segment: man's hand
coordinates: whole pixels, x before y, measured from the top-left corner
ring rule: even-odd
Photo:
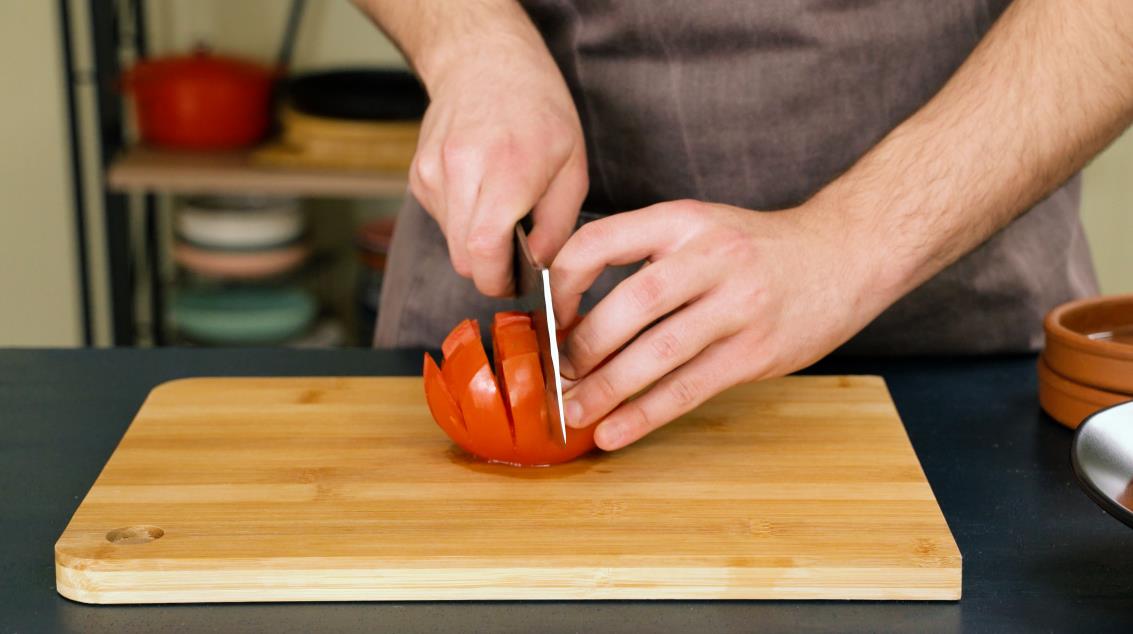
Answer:
[[[571,233],[588,186],[585,148],[580,123],[569,90],[537,31],[514,0],[482,0],[405,3],[398,0],[357,0],[401,46],[426,85],[430,99],[409,177],[411,192],[445,232],[453,267],[461,275],[471,278],[482,293],[498,297],[512,293],[512,244],[515,223],[529,212],[534,212],[534,226],[529,238],[535,257],[548,263]]]
[[[565,325],[574,321],[581,295],[605,267],[646,260],[650,263],[622,282],[572,329],[564,348],[564,376],[581,379],[564,395],[567,423],[578,428],[602,420],[594,435],[599,446],[609,451],[627,445],[729,387],[741,382],[785,374],[809,365],[849,338],[887,305],[884,294],[865,286],[881,276],[865,267],[873,265],[873,247],[824,220],[825,210],[802,208],[785,212],[758,213],[731,206],[677,200],[595,221],[582,227],[561,251],[550,269],[558,316]]]

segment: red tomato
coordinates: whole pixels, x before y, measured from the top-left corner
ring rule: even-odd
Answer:
[[[537,340],[528,314],[507,312],[496,314],[493,324],[493,346],[496,373],[493,374],[480,341],[479,324],[474,320],[466,320],[457,325],[441,345],[445,360],[439,372],[431,357],[426,356],[424,371],[427,400],[434,419],[451,439],[467,451],[487,460],[525,466],[550,465],[568,461],[594,449],[593,427],[581,430],[568,429],[567,445],[563,445],[548,423],[543,375],[540,365]]]

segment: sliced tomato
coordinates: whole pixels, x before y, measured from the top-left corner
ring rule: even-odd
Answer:
[[[431,414],[439,426],[454,440],[462,443],[468,438],[467,430],[457,402],[450,393],[439,368],[430,354],[426,352],[424,356],[423,376],[427,401]]]
[[[444,341],[448,348],[441,371],[449,392],[458,404],[469,438],[466,448],[475,447],[471,451],[484,458],[493,459],[495,455],[508,453],[514,444],[511,426],[498,384],[490,366],[479,335],[479,324],[474,320],[464,320]]]
[[[503,359],[499,364],[500,368],[501,386],[509,397],[510,409],[516,441],[517,462],[525,464],[540,464],[539,459],[541,450],[547,447],[550,434],[546,401],[546,392],[538,354],[528,353],[522,355]]]
[[[537,353],[526,353],[515,357],[504,358],[502,362],[501,383],[511,399],[511,414],[516,438],[514,462],[523,465],[551,465],[569,461],[595,448],[593,437],[593,426],[583,429],[567,428],[567,442],[565,446],[561,442],[558,430],[551,429],[548,416],[545,385]]]
[[[491,459],[498,455],[507,455],[515,444],[509,420],[496,379],[490,367],[486,363],[473,377],[464,395],[459,402],[470,435],[474,437],[476,444],[482,448],[478,455]]]
[[[503,365],[503,359],[516,357],[526,353],[538,353],[538,345],[535,333],[531,326],[531,318],[525,313],[510,311],[496,314],[493,323],[492,336],[496,374],[499,380],[504,397],[510,411],[512,404],[508,388],[508,381],[504,374]]]
[[[442,351],[444,359],[448,359],[453,353],[458,346],[472,342],[479,342],[481,337],[478,322],[472,319],[465,319],[458,324],[449,334],[442,343]]]
[[[537,337],[532,325],[531,317],[525,313],[497,313],[493,323],[492,336],[498,366],[501,357],[512,357],[527,353],[538,353],[538,346]]]
[[[571,460],[594,448],[593,429],[568,430],[568,442],[564,447],[557,433],[549,428],[543,375],[540,365],[536,336],[529,314],[508,312],[496,314],[492,326],[495,371],[494,375],[481,343],[479,326],[475,320],[463,320],[446,338],[442,346],[445,359],[439,371],[430,356],[426,358],[424,371],[427,400],[433,417],[450,438],[468,452],[490,461],[529,466],[555,464]]]
[[[516,324],[523,325],[529,328],[531,327],[531,317],[529,313],[518,311],[502,311],[495,314],[493,320],[493,334],[498,328]]]

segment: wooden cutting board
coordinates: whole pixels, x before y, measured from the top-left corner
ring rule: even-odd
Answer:
[[[792,377],[734,388],[628,449],[549,468],[522,469],[473,462],[453,448],[428,415],[419,378],[381,378],[216,378],[179,380],[157,387],[149,397],[56,545],[57,590],[67,598],[90,603],[370,600],[569,599],[958,599],[961,591],[961,557],[880,377]]]

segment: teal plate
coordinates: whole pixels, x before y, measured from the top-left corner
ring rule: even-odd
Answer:
[[[279,343],[303,334],[310,326],[317,312],[316,302],[310,293],[300,288],[286,287],[282,288],[229,288],[184,290],[177,294],[171,305],[171,318],[180,333],[191,339],[204,343],[227,345],[254,345]]]

